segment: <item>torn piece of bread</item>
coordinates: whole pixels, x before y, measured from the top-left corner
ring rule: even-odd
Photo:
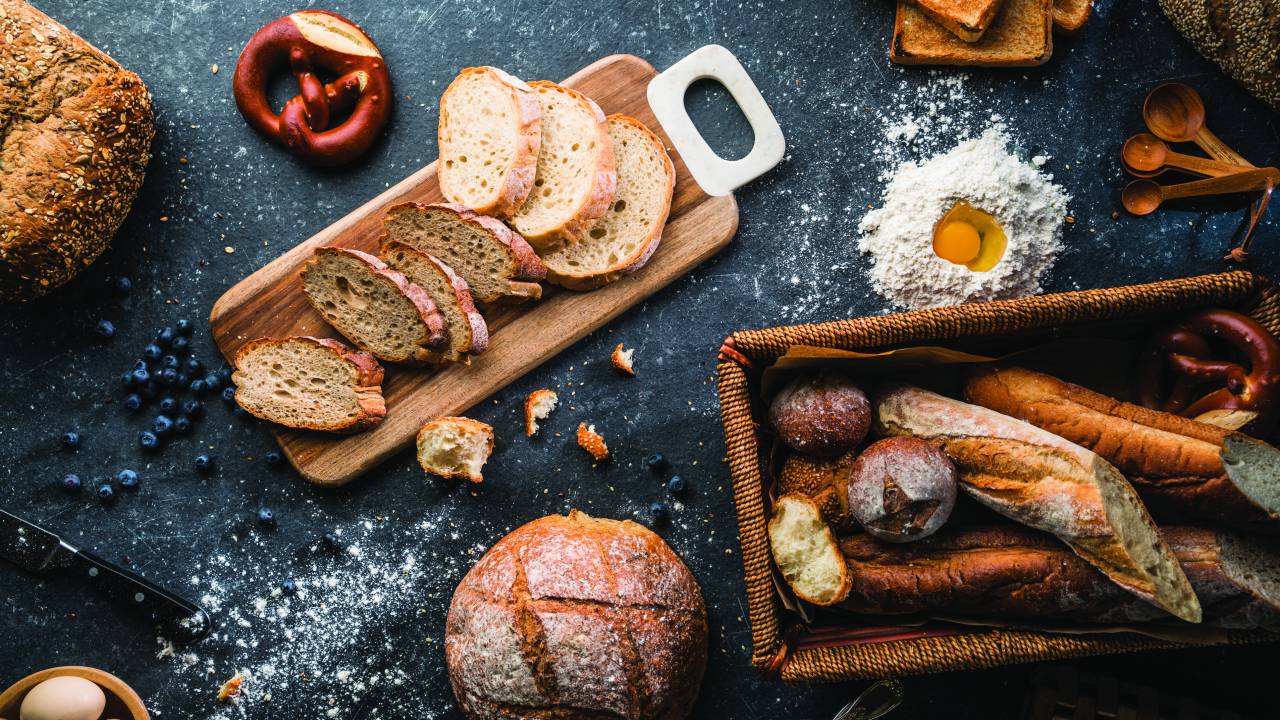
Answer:
[[[463,69],[441,96],[438,131],[439,158],[437,168],[440,189],[445,198],[470,208],[480,214],[506,218],[524,203],[533,185],[541,139],[541,107],[531,87],[496,67],[483,66]]]
[[[282,339],[262,338],[251,341],[240,348],[233,361],[234,370],[231,380],[235,388],[235,399],[239,406],[256,417],[291,428],[337,432],[356,432],[379,424],[385,416],[386,408],[381,389],[383,368],[372,355],[351,348],[336,340],[299,336]]]
[[[609,450],[602,436],[595,431],[594,425],[589,426],[585,423],[580,423],[577,432],[577,444],[591,455],[595,461],[600,462],[609,459]]]
[[[627,375],[632,376],[636,374],[634,369],[633,358],[635,349],[624,349],[624,343],[618,343],[611,355],[611,363],[617,370]]]
[[[851,588],[851,576],[832,532],[823,520],[818,507],[810,498],[794,494],[781,496],[775,505],[768,527],[771,550],[776,565],[797,597],[816,605],[825,606],[837,604],[845,599]]]
[[[476,483],[482,482],[483,478],[481,471],[492,451],[494,443],[493,429],[488,424],[463,417],[444,417],[428,423],[422,427],[417,435],[417,456],[420,466],[428,473],[449,479],[461,479]]]
[[[975,42],[979,40],[993,21],[1004,0],[913,0],[917,6],[935,22],[944,27],[957,37],[967,42]]]
[[[1052,56],[1052,0],[1005,0],[993,23],[977,42],[965,42],[932,20],[909,0],[899,0],[890,58],[895,63],[910,65],[932,65],[1018,67],[1042,65]]]
[[[451,362],[469,364],[472,356],[485,352],[488,347],[488,332],[486,323],[475,307],[466,282],[447,265],[438,259],[404,243],[392,242],[383,247],[382,258],[389,266],[405,275],[411,282],[424,290],[431,298],[444,317],[448,330],[449,342],[447,348],[434,353],[429,362],[436,364]]]
[[[1054,0],[1053,9],[1053,21],[1054,29],[1065,34],[1073,34],[1081,29],[1091,16],[1093,0]]]
[[[531,437],[539,431],[539,421],[548,417],[558,404],[558,396],[554,391],[544,388],[532,392],[527,396],[524,407],[526,435]]]

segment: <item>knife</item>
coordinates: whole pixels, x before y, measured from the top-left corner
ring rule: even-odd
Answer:
[[[0,509],[0,556],[26,571],[37,574],[56,572],[78,576],[120,604],[143,613],[160,624],[164,637],[184,645],[205,637],[213,627],[208,614],[200,607],[148,581],[140,576],[84,550],[77,549],[53,533]]]

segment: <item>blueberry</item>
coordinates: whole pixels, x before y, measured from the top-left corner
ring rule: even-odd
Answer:
[[[204,411],[204,407],[202,402],[198,400],[188,400],[182,403],[182,410],[184,414],[192,418],[198,417],[202,415]]]
[[[186,434],[190,432],[193,426],[192,420],[188,417],[184,415],[179,415],[174,420],[174,430],[179,434]]]
[[[666,520],[668,516],[669,512],[667,505],[664,502],[656,501],[649,506],[649,512],[654,521],[659,522]]]
[[[666,468],[668,464],[664,455],[660,452],[656,452],[645,458],[644,462],[647,468],[654,472],[660,472]]]
[[[115,490],[109,483],[100,485],[97,491],[98,497],[104,502],[109,502],[115,500]]]
[[[324,533],[323,538],[322,538],[325,545],[332,550],[339,550],[341,546],[339,539],[336,533],[331,531]]]
[[[277,522],[274,512],[268,508],[261,508],[257,514],[257,519],[263,526],[274,527],[277,523]]]
[[[221,394],[223,402],[232,403],[235,401],[235,387],[226,387]]]
[[[264,459],[267,465],[271,467],[279,467],[282,463],[282,457],[280,453],[276,451],[270,451],[265,454]]]
[[[176,369],[179,367],[180,361],[175,355],[168,354],[161,357],[161,368],[172,368]]]
[[[280,583],[280,588],[284,594],[291,595],[297,593],[297,584],[292,578],[287,578]]]
[[[174,338],[171,344],[171,349],[181,355],[186,354],[190,348],[190,341],[187,337],[179,336]]]
[[[68,474],[63,477],[61,483],[63,489],[70,493],[78,492],[82,486],[82,482],[78,475],[74,474]]]
[[[185,362],[183,368],[184,371],[193,376],[198,376],[202,374],[204,369],[203,364],[201,361],[194,357],[188,357]]]
[[[207,393],[208,389],[206,382],[202,379],[197,379],[192,381],[188,385],[188,389],[195,397],[202,397]]]
[[[150,451],[158,449],[160,442],[158,436],[154,433],[150,431],[142,431],[139,436],[139,442],[140,446],[143,450]]]
[[[108,320],[104,319],[98,321],[95,331],[102,339],[112,339],[117,331],[113,323]]]
[[[115,280],[113,288],[117,295],[124,297],[129,295],[133,289],[133,284],[130,278],[126,276],[118,276]]]
[[[194,460],[194,464],[197,471],[206,474],[212,472],[215,468],[216,463],[212,457],[206,454],[199,454]]]
[[[172,327],[165,327],[157,333],[155,340],[160,346],[169,347],[174,339],[176,334]]]
[[[193,328],[192,322],[184,318],[177,321],[174,326],[176,334],[183,336],[189,336]]]
[[[160,410],[165,413],[171,413],[179,408],[178,401],[172,397],[165,397],[160,400],[159,407]]]
[[[172,368],[164,368],[160,374],[160,380],[162,384],[171,386],[177,384],[178,380],[178,373],[176,369]]]
[[[157,360],[164,354],[162,349],[157,343],[150,343],[143,348],[143,356],[148,360]]]
[[[231,368],[224,367],[217,371],[217,375],[221,378],[223,382],[227,381],[231,378],[232,372]]]
[[[129,490],[136,490],[139,485],[139,476],[134,470],[128,469],[123,469],[116,475],[116,480],[122,488]]]
[[[152,427],[152,432],[159,437],[164,437],[173,431],[173,420],[169,417],[165,415],[159,415],[153,420]]]
[[[667,481],[666,486],[669,493],[673,495],[682,495],[687,489],[687,484],[683,477],[678,474],[674,475]]]
[[[223,382],[222,378],[217,373],[210,373],[204,378],[204,382],[208,390],[213,391],[217,391],[222,386]]]
[[[141,408],[143,403],[142,397],[136,393],[131,393],[125,399],[124,404],[126,409],[131,412],[135,412]]]
[[[150,368],[146,360],[142,359],[137,359],[133,367],[133,370],[138,370],[149,371]]]
[[[75,450],[80,446],[81,438],[77,431],[68,431],[61,436],[60,443],[63,448],[70,450]]]

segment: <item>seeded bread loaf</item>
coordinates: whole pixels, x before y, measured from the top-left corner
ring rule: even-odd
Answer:
[[[1175,26],[1198,51],[1275,110],[1280,113],[1280,7],[1275,0],[1159,0],[1159,5]]]
[[[460,479],[476,483],[483,482],[482,469],[493,449],[494,435],[492,427],[485,423],[462,417],[445,417],[426,423],[416,436],[417,456],[420,465],[426,472],[449,479]]]
[[[857,520],[850,514],[848,484],[850,471],[858,455],[856,449],[834,458],[818,458],[799,453],[793,453],[786,458],[777,476],[777,491],[779,495],[793,493],[808,496],[818,505],[826,522],[838,533],[845,534],[860,530]]]
[[[967,42],[975,42],[981,38],[994,19],[1004,0],[913,0],[918,8],[936,23],[945,28],[957,37]]]
[[[642,267],[658,248],[670,209],[675,179],[674,167],[661,141],[638,120],[624,115],[612,115],[607,118],[608,133],[612,144],[616,167],[617,185],[613,201],[605,215],[580,241],[543,256],[551,282],[573,290],[591,290],[612,282]]]
[[[356,432],[379,424],[387,413],[381,389],[383,369],[373,356],[351,348],[336,340],[298,336],[283,339],[261,338],[248,342],[238,350],[233,361],[234,371],[232,375],[236,402],[249,413],[262,419],[292,428],[338,432]]]
[[[467,207],[480,214],[507,218],[524,203],[533,185],[541,139],[541,112],[539,100],[527,84],[497,68],[487,67],[464,68],[441,96],[438,132],[439,159],[438,164],[439,185],[446,199]]]
[[[893,62],[909,65],[936,65],[1009,67],[1036,66],[1047,62],[1052,53],[1052,0],[1005,0],[993,23],[977,42],[965,42],[932,20],[909,0],[899,0],[890,57]]]
[[[70,280],[102,254],[125,218],[142,183],[154,133],[152,97],[139,77],[57,22],[21,0],[0,0],[0,161],[0,302],[25,300],[46,294]]]
[[[537,283],[547,277],[544,264],[524,238],[493,218],[479,215],[458,204],[428,204],[408,203],[392,207],[384,218],[385,242],[402,242],[445,262],[466,281],[475,301],[485,304],[504,302],[516,303],[541,297],[542,287]]]
[[[447,330],[443,317],[427,294],[377,258],[362,252],[346,248],[320,247],[301,272],[304,292],[311,303],[327,322],[360,348],[385,361],[418,364],[429,362],[447,342]]]
[[[444,318],[449,336],[448,349],[435,352],[429,361],[433,363],[454,362],[469,364],[471,356],[483,353],[488,348],[488,332],[486,323],[475,307],[466,283],[448,266],[436,258],[403,243],[393,242],[383,247],[382,259],[393,269],[403,274],[410,282],[427,292]]]
[[[610,208],[616,188],[615,160],[604,114],[596,103],[577,91],[546,81],[530,82],[540,100],[542,117],[542,135],[534,185],[526,201],[510,219],[511,223],[540,254],[551,252],[567,243],[578,242]]]

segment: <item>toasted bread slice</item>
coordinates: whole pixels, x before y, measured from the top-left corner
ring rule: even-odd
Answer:
[[[383,247],[382,258],[389,266],[405,275],[411,282],[424,290],[433,300],[442,313],[448,328],[449,348],[441,351],[429,361],[434,363],[455,362],[469,365],[471,356],[483,353],[488,348],[488,333],[486,323],[475,307],[465,281],[443,262],[404,243],[393,242]]]
[[[485,423],[462,417],[445,417],[430,422],[422,427],[417,436],[417,457],[421,467],[427,472],[449,479],[462,479],[477,483],[482,482],[483,477],[481,472],[493,449],[494,435],[492,427]]]
[[[851,590],[851,576],[832,532],[823,520],[819,508],[810,497],[790,493],[778,499],[768,526],[770,545],[775,564],[795,594],[802,599],[815,605],[828,606],[842,602]]]
[[[510,218],[510,222],[540,254],[553,251],[562,245],[580,240],[609,209],[616,187],[615,160],[604,114],[596,103],[580,93],[547,81],[530,82],[541,102],[542,136],[534,186],[523,206]]]
[[[957,37],[967,42],[975,42],[979,40],[991,24],[1004,0],[914,0],[916,6],[934,21],[948,30]]]
[[[359,431],[379,424],[387,412],[381,389],[383,369],[373,356],[349,347],[336,340],[299,336],[282,339],[260,338],[247,343],[234,355],[232,380],[236,402],[249,413],[262,419],[292,428],[347,433]]]
[[[617,187],[613,202],[608,211],[580,242],[569,244],[557,251],[543,256],[552,282],[573,290],[588,290],[600,287],[642,267],[657,249],[669,213],[675,180],[674,167],[661,141],[638,120],[624,115],[613,115],[606,119],[617,168]]]
[[[1053,6],[1053,24],[1055,29],[1065,34],[1074,34],[1087,22],[1091,15],[1093,0],[1055,0]]]
[[[1037,66],[1047,62],[1052,53],[1052,0],[1005,0],[994,21],[979,41],[971,43],[963,41],[932,20],[908,0],[899,0],[894,34],[889,58],[898,64],[1008,67]]]
[[[547,388],[543,388],[532,392],[527,396],[524,407],[526,435],[531,437],[539,431],[539,421],[548,417],[558,404],[559,400],[557,393]]]
[[[525,239],[494,218],[479,215],[458,204],[428,204],[408,203],[391,207],[383,221],[386,234],[383,242],[402,242],[443,261],[466,281],[475,301],[484,304],[503,302],[514,303],[541,298],[542,286],[537,282],[546,278],[546,267]]]
[[[532,89],[525,83],[497,68],[485,67],[464,68],[441,96],[438,132],[439,159],[437,169],[441,191],[448,200],[465,206],[480,214],[507,218],[524,203],[533,185],[541,141],[540,104]]]

